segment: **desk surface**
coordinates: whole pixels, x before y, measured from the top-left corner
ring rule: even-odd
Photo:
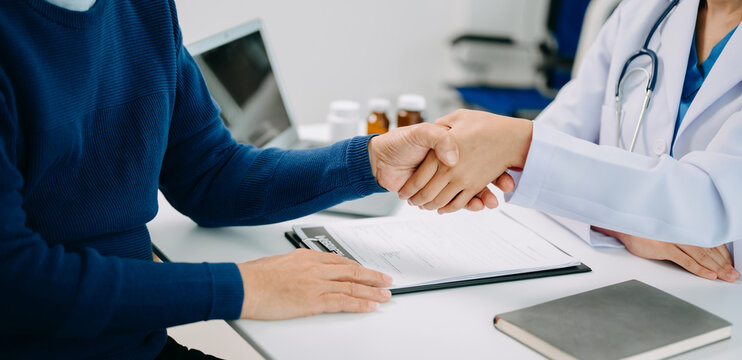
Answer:
[[[476,359],[495,358],[540,359],[540,355],[493,328],[492,319],[496,314],[513,310],[630,279],[638,279],[712,312],[733,323],[732,338],[682,355],[676,359],[729,359],[742,354],[742,280],[732,284],[698,278],[669,263],[644,260],[631,255],[623,249],[594,249],[543,214],[530,210],[503,205],[505,211],[538,230],[558,246],[581,260],[594,270],[590,273],[399,295],[370,314],[324,314],[312,317],[280,321],[235,321],[231,325],[266,358],[289,359],[316,358],[329,359],[377,359],[381,358]],[[295,223],[326,223],[350,218],[345,216],[322,213],[284,223],[262,226],[213,229],[200,228],[176,211],[160,195],[160,213],[148,226],[154,243],[173,261],[200,262],[242,262],[291,251],[293,247],[282,236]],[[397,216],[409,217],[438,215],[404,205],[398,208]]]

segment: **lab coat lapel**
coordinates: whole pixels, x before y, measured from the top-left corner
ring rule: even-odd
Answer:
[[[660,64],[662,76],[658,80],[658,89],[665,94],[668,108],[667,110],[673,119],[677,118],[677,114],[685,76],[689,54],[696,22],[699,0],[680,1],[676,8],[669,14],[664,25],[659,28],[661,34],[657,52]]]
[[[742,31],[738,28],[729,40],[698,92],[690,106],[680,126],[677,137],[682,136],[683,131],[717,100],[736,85],[742,81]]]

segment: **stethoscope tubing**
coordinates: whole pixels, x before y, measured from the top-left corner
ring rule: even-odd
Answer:
[[[648,48],[649,43],[655,32],[669,14],[678,4],[680,0],[673,0],[664,11],[655,23],[648,34],[642,47],[625,61],[618,78],[615,93],[615,101],[616,109],[615,113],[616,119],[616,146],[619,146],[620,133],[621,103],[621,92],[624,79],[626,78],[637,69],[641,69],[646,75],[645,95],[638,121],[637,122],[629,149],[630,153],[634,151],[635,145],[648,108],[657,82],[658,66],[658,58],[656,53],[652,50]],[[651,72],[641,68],[637,68],[629,70],[629,68],[634,61],[643,57],[648,57],[651,65]]]

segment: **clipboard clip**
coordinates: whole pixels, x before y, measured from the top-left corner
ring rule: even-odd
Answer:
[[[316,237],[309,237],[304,240],[305,243],[310,243],[314,245],[321,251],[334,253],[342,256],[347,257],[344,252],[339,249],[330,241],[326,237],[322,236]]]

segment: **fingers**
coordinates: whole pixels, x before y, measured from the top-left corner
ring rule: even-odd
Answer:
[[[410,197],[408,201],[410,205],[417,206],[421,206],[426,204],[434,200],[439,194],[448,184],[448,180],[446,176],[442,175],[441,169],[439,169],[434,177],[419,191],[411,197]]]
[[[465,190],[459,193],[459,194],[455,196],[453,200],[443,207],[438,209],[438,213],[441,214],[449,213],[457,211],[463,208],[467,205],[470,200],[476,196],[473,192]]]
[[[319,271],[322,273],[319,275],[326,279],[337,281],[352,282],[371,286],[382,287],[392,286],[392,278],[389,276],[380,272],[363,267],[355,263],[355,265],[333,265],[321,268]]]
[[[599,228],[592,227],[597,230],[619,239],[631,253],[644,258],[660,260],[668,260],[674,262],[695,275],[712,280],[719,279],[732,282],[739,278],[740,274],[732,266],[732,260],[725,245],[710,249],[686,245],[679,245],[633,236]]]
[[[696,275],[710,280],[714,280],[717,278],[717,274],[709,269],[704,267],[682,250],[678,247],[671,247],[672,251],[668,254],[667,259],[674,262],[682,267],[686,270]]]
[[[499,201],[498,201],[496,196],[487,188],[484,189],[476,196],[481,199],[486,207],[490,209],[493,209],[499,206]]]
[[[695,261],[704,267],[716,273],[716,276],[720,279],[725,281],[732,282],[738,279],[740,275],[740,273],[732,267],[732,261],[727,249],[724,245],[714,248],[707,248],[685,245],[678,245],[678,247]]]
[[[423,205],[423,208],[427,210],[432,210],[441,208],[447,204],[462,191],[461,187],[453,184],[449,184],[444,188],[443,188],[433,200]]]
[[[301,257],[306,256],[319,262],[325,264],[341,264],[346,265],[359,266],[358,263],[343,256],[333,253],[329,253],[325,252],[306,249],[298,249],[293,251],[294,254]]]
[[[375,310],[379,302],[388,302],[392,293],[381,286],[391,286],[392,280],[389,276],[373,270],[365,268],[353,261],[338,255],[303,249],[291,253],[258,259],[237,265],[242,277],[245,293],[251,295],[244,297],[240,318],[270,320],[300,317],[325,312],[369,312]]]
[[[456,165],[458,161],[459,157],[459,152],[458,147],[454,138],[450,133],[446,132],[436,145],[434,150],[437,158],[444,164],[451,167]]]
[[[407,181],[399,191],[399,199],[406,200],[414,195],[428,183],[433,177],[438,169],[438,160],[434,152],[430,151],[422,163],[411,177]]]
[[[484,210],[485,206],[481,199],[477,197],[473,197],[467,204],[465,208],[470,211],[475,211],[473,212]]]
[[[391,278],[384,274],[360,266],[334,265],[321,271],[330,281],[324,283],[325,293],[321,296],[323,307],[319,312],[371,312],[375,310],[378,304],[391,300],[391,292],[387,289],[379,288],[375,286],[391,286]]]
[[[716,250],[722,254],[722,258],[723,257],[725,262],[733,263],[733,260],[731,254],[730,254],[726,245],[722,245],[715,248]]]
[[[471,211],[478,211],[482,210],[486,207],[490,209],[493,209],[499,206],[499,202],[494,194],[486,188],[479,193],[473,198],[469,202],[465,208]]]
[[[412,128],[411,136],[413,136],[413,142],[425,148],[434,149],[437,157],[444,164],[448,166],[453,166],[458,162],[459,156],[459,152],[457,144],[455,140],[446,127],[423,123]]]
[[[340,312],[363,313],[373,312],[377,308],[378,304],[377,302],[355,298],[348,295],[337,293],[329,293],[322,296],[322,302],[323,308],[318,312]]]
[[[382,303],[388,302],[391,298],[391,294],[390,290],[386,289],[373,287],[350,282],[330,281],[325,288],[325,293],[338,293],[350,296],[354,298],[372,301]]]
[[[494,185],[501,189],[503,192],[508,193],[515,191],[515,184],[514,180],[511,175],[507,173],[504,173],[496,179]]]
[[[359,263],[337,254],[304,249],[299,249],[294,252],[305,252],[318,261],[331,266],[323,267],[319,270],[323,277],[329,280],[346,281],[350,281],[372,286],[385,287],[391,286],[393,280],[390,276],[380,272],[363,267]]]

